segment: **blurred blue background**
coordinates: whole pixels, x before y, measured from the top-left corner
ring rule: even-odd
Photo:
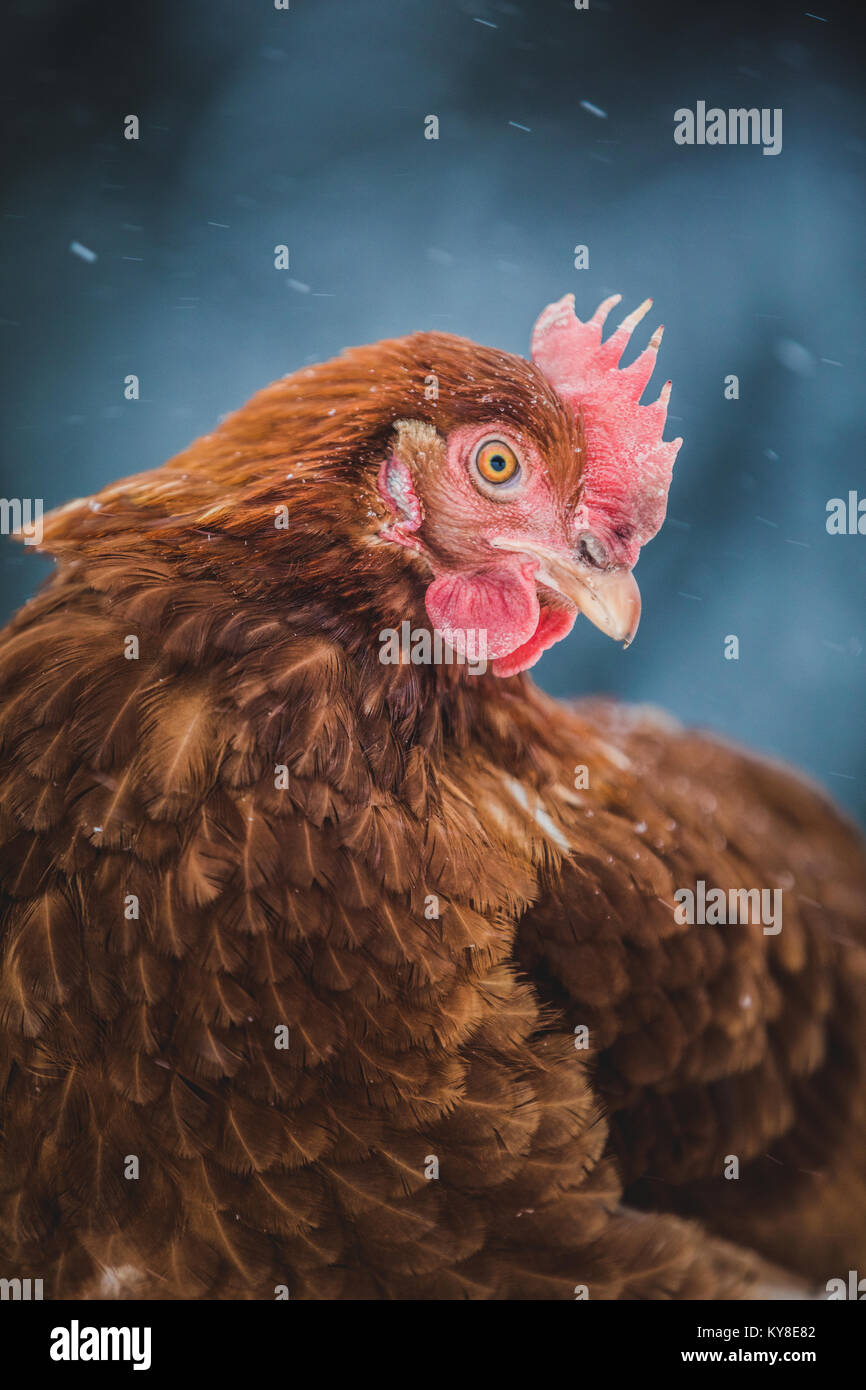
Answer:
[[[672,376],[671,433],[684,435],[664,530],[639,561],[645,613],[636,645],[625,654],[584,622],[535,669],[539,682],[558,695],[603,691],[653,703],[804,766],[863,818],[866,814],[864,591],[866,536],[828,536],[827,499],[866,489],[863,395],[864,96],[856,8],[817,2],[817,17],[791,5],[602,3],[577,12],[571,0],[346,0],[273,2],[13,0],[5,7],[0,82],[5,143],[0,250],[0,329],[4,450],[0,495],[44,497],[46,508],[163,461],[270,379],[359,342],[434,327],[525,354],[533,319],[547,302],[573,290],[582,318],[614,290],[629,309],[650,294],[656,305],[637,338],[662,320],[668,326],[653,394]],[[697,104],[783,108],[783,152],[768,158],[756,147],[676,147],[673,111]],[[51,563],[2,539],[3,618],[31,594]],[[123,400],[126,374],[140,376],[141,400]],[[274,270],[273,247],[290,246],[291,269]],[[139,141],[122,138],[125,115],[141,118]],[[589,245],[590,269],[574,270],[574,245]],[[726,635],[740,637],[740,661],[723,659]],[[740,400],[724,400],[724,377],[739,375]],[[440,140],[423,139],[426,115],[439,116]],[[97,254],[91,261],[69,252],[73,240]]]

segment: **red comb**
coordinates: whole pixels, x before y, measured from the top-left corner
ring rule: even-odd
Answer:
[[[633,331],[653,303],[649,299],[625,319],[604,343],[601,329],[611,309],[622,297],[616,294],[603,302],[588,322],[582,323],[574,313],[574,297],[571,293],[544,310],[533,329],[532,358],[561,397],[583,414],[586,448],[581,503],[589,514],[602,512],[612,527],[627,531],[632,536],[626,547],[630,564],[635,563],[640,546],[656,534],[664,519],[674,460],[683,440],[663,441],[671,382],[665,383],[657,400],[645,406],[638,402],[653,370],[663,330],[659,326],[644,351],[625,370],[617,367]]]

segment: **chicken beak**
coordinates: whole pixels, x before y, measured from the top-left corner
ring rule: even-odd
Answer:
[[[640,620],[641,600],[639,588],[631,572],[623,569],[601,570],[578,562],[552,548],[521,541],[519,548],[540,561],[534,577],[540,583],[560,593],[572,603],[602,632],[628,647],[634,639]]]
[[[630,571],[624,570],[605,571],[547,557],[535,577],[564,595],[602,632],[628,647],[634,639],[639,623],[641,611],[641,596],[637,583]]]

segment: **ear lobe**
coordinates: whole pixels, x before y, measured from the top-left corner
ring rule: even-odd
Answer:
[[[382,462],[377,482],[378,490],[383,499],[392,511],[396,513],[397,521],[402,530],[417,531],[423,518],[422,508],[414,487],[412,475],[407,465],[395,455],[391,455]]]
[[[377,487],[380,495],[397,517],[393,527],[401,533],[414,532],[419,529],[424,517],[423,505],[416,491],[414,472],[407,459],[416,469],[435,464],[444,449],[443,441],[434,426],[423,420],[400,419],[394,422],[395,439],[392,452],[384,461],[378,474]]]

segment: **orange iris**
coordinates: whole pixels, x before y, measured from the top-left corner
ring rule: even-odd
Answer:
[[[490,440],[481,445],[476,456],[476,467],[482,478],[489,483],[499,484],[511,481],[519,470],[520,465],[514,450],[500,440]]]

